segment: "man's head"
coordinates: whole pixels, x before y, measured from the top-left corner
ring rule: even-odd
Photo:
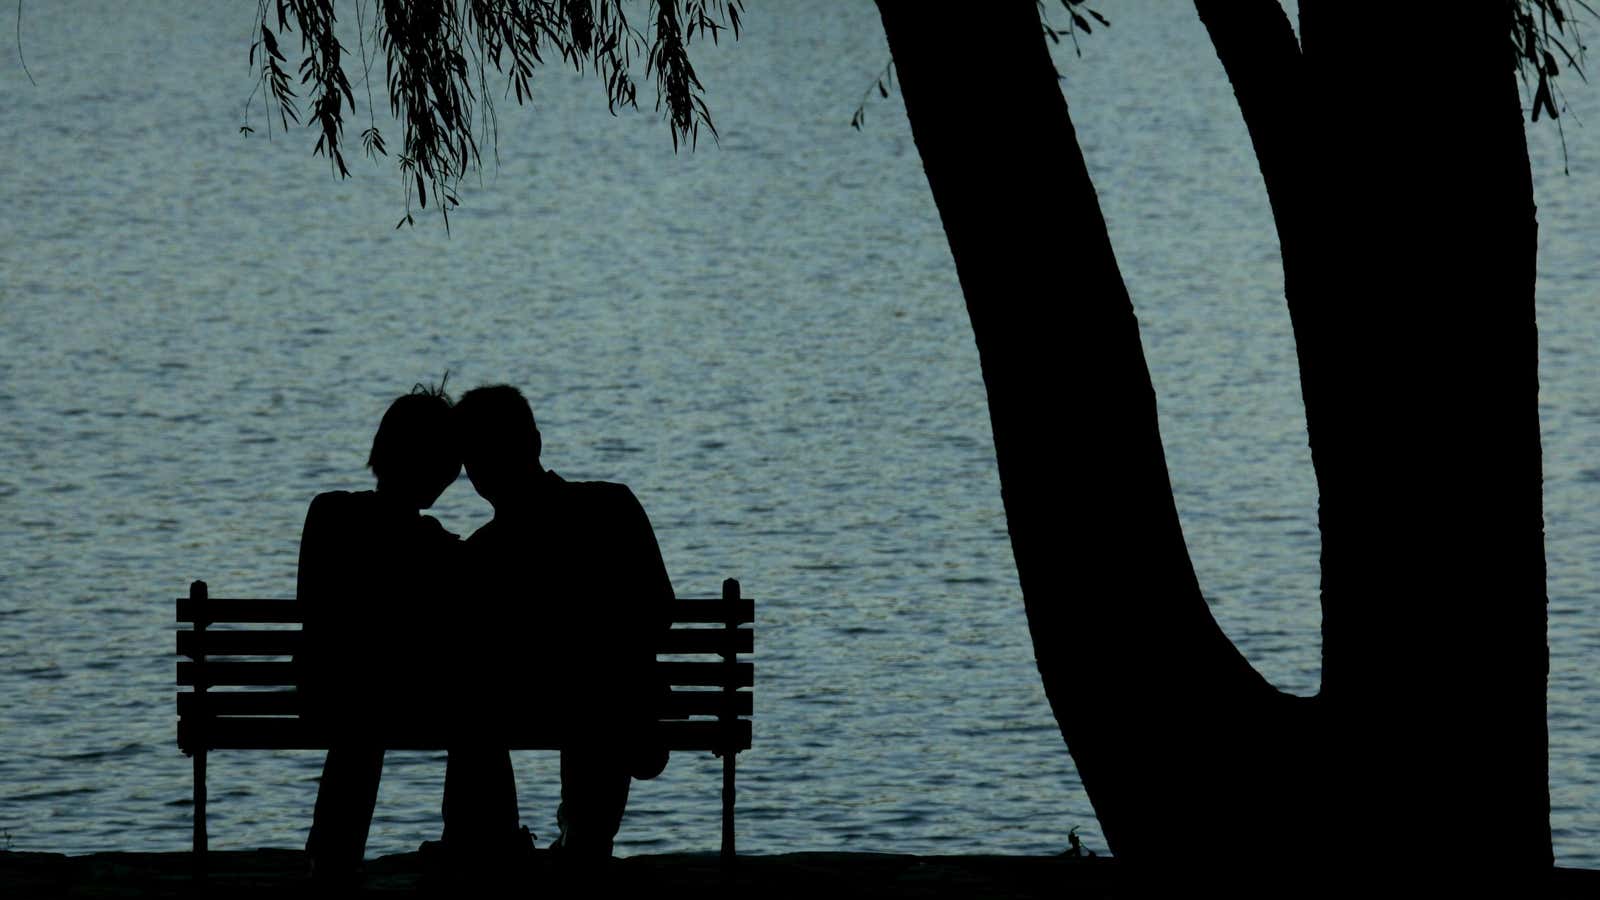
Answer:
[[[460,455],[454,438],[450,399],[441,388],[431,388],[418,385],[412,392],[395,400],[384,414],[373,442],[368,464],[377,478],[379,490],[419,509],[430,508],[438,497],[459,475],[461,468]]]
[[[465,469],[477,492],[492,504],[518,496],[531,486],[542,469],[539,463],[542,441],[528,402],[518,389],[508,384],[479,387],[467,392],[453,410]]]

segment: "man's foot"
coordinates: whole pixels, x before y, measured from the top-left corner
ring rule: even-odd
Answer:
[[[490,883],[520,878],[534,858],[536,836],[524,825],[501,840],[424,841],[419,847],[425,875],[459,882]]]

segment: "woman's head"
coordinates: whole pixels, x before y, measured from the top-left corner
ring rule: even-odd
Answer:
[[[429,508],[443,491],[460,475],[461,462],[450,413],[451,402],[442,385],[436,388],[418,384],[412,392],[396,399],[384,414],[374,439],[368,462],[378,481],[378,489],[420,509]]]

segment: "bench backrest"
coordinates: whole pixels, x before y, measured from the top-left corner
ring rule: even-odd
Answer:
[[[186,752],[222,748],[326,748],[328,737],[301,718],[302,704],[293,657],[303,644],[304,607],[294,599],[210,598],[205,582],[195,581],[188,597],[177,598],[177,654],[185,659],[177,663],[177,696],[180,747]],[[663,735],[671,749],[735,753],[751,746],[753,663],[738,657],[753,653],[753,600],[740,596],[738,581],[727,579],[721,598],[674,600],[671,606],[671,628],[663,634],[656,648],[658,670],[672,687],[658,711]],[[445,749],[447,736],[424,726],[398,725],[381,739],[391,749]],[[556,737],[530,721],[508,739],[515,749],[554,749]]]

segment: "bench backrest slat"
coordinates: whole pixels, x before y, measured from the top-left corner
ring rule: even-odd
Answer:
[[[293,599],[267,598],[209,598],[201,601],[188,597],[178,597],[176,621],[183,623],[199,622],[216,623],[279,623],[298,624],[303,622],[303,608],[299,602]]]
[[[747,624],[754,622],[754,600],[747,598],[676,599],[672,602],[670,620],[675,623]]]
[[[721,654],[725,653],[748,654],[753,652],[753,630],[749,628],[674,628],[664,633],[657,641],[655,650],[659,654]]]
[[[265,686],[288,687],[297,683],[297,667],[291,662],[269,662],[207,659],[204,663],[185,661],[177,662],[176,683],[180,686]]]
[[[213,748],[285,749],[327,749],[327,735],[297,718],[257,718],[225,718],[207,721],[204,726],[207,745]],[[664,740],[673,750],[724,751],[730,747],[747,748],[751,745],[751,720],[739,719],[727,723],[711,720],[693,720],[663,723],[659,726]],[[424,727],[397,726],[366,731],[388,749],[407,750],[442,750],[437,734]],[[560,744],[554,735],[540,733],[535,726],[523,732],[513,731],[505,736],[518,749],[557,749]],[[179,724],[179,746],[192,746],[195,737],[189,733],[195,723],[183,719]]]
[[[208,660],[203,663],[183,661],[177,663],[176,681],[179,686],[223,686],[286,687],[296,685],[298,668],[292,662],[268,661]],[[675,686],[737,687],[753,687],[754,663],[684,662],[657,662],[657,668],[666,682]]]
[[[177,655],[193,658],[203,654],[209,657],[228,656],[291,656],[301,651],[304,640],[301,630],[229,630],[207,629],[200,632],[185,630],[177,631]]]
[[[712,662],[657,662],[657,670],[668,684],[676,686],[698,686],[731,688],[752,687],[754,680],[754,664],[749,662],[728,663]]]
[[[204,715],[215,717],[278,717],[299,715],[302,709],[302,698],[297,690],[262,691],[181,692],[176,695],[178,714],[184,717]],[[697,690],[676,690],[663,699],[659,712],[663,719],[680,719],[703,716],[749,717],[753,712],[752,694],[746,691],[732,692]]]
[[[201,602],[189,597],[179,597],[177,601],[177,621],[187,623],[201,621],[213,623],[298,623],[303,621],[303,609],[297,600],[280,598],[210,598]],[[726,599],[722,598],[680,598],[670,603],[670,620],[676,623],[744,624],[754,622],[754,604],[751,598]]]
[[[193,658],[203,654],[209,657],[234,656],[291,656],[300,651],[305,640],[300,630],[277,629],[273,630],[207,629],[203,631],[181,630],[177,632],[177,655]],[[657,642],[657,654],[696,654],[753,653],[753,631],[748,628],[675,628],[664,633]]]

